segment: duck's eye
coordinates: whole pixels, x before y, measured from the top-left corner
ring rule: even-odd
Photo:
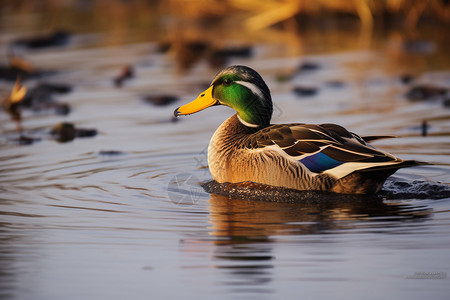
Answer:
[[[232,82],[232,80],[228,78],[227,78],[223,81],[224,85],[226,85],[227,86],[231,84]]]

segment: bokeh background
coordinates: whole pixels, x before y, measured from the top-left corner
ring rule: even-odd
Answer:
[[[446,0],[265,0],[166,1],[120,0],[0,0],[0,96],[4,109],[0,110],[0,299],[8,299],[268,299],[382,299],[448,299],[450,192],[450,2]],[[277,204],[255,196],[251,199],[206,193],[199,183],[211,180],[206,155],[208,142],[216,128],[235,112],[220,105],[186,117],[174,119],[173,109],[196,98],[210,83],[217,71],[232,64],[245,64],[259,71],[271,90],[274,103],[273,123],[337,123],[361,135],[390,135],[398,138],[378,140],[373,145],[402,158],[426,161],[431,165],[400,170],[387,181],[381,194],[373,197],[314,195]],[[18,109],[9,105],[11,91],[18,76],[28,90]]]

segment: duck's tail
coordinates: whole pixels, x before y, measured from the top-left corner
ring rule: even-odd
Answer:
[[[382,187],[387,178],[396,172],[399,168],[412,167],[422,165],[429,165],[429,163],[412,160],[405,160],[395,164],[380,166],[376,166],[369,168],[358,170],[338,180],[332,189],[333,192],[342,193],[371,194],[378,193]]]

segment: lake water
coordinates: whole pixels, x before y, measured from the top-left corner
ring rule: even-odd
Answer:
[[[399,138],[376,141],[374,145],[402,158],[426,161],[433,165],[402,169],[387,181],[383,195],[374,198],[358,197],[345,201],[338,196],[302,203],[278,203],[232,198],[203,192],[200,183],[212,180],[207,168],[206,147],[215,129],[234,112],[226,107],[215,107],[173,122],[172,115],[175,108],[195,98],[209,83],[220,67],[211,67],[203,58],[188,71],[180,71],[172,53],[158,53],[156,43],[130,43],[110,45],[108,34],[76,34],[69,46],[21,52],[39,68],[56,72],[45,77],[24,82],[31,88],[40,82],[73,84],[73,91],[54,98],[70,105],[73,111],[67,116],[54,115],[52,111],[24,112],[24,135],[41,139],[30,145],[18,145],[16,127],[5,112],[0,112],[0,299],[243,299],[381,299],[447,299],[450,292],[450,110],[439,96],[426,101],[410,101],[403,96],[413,85],[428,84],[450,88],[450,66],[447,49],[433,40],[431,52],[408,53],[401,50],[402,42],[386,38],[371,46],[330,49],[318,48],[328,40],[324,37],[301,51],[287,51],[282,41],[252,41],[252,57],[231,59],[227,64],[246,64],[260,72],[271,90],[275,105],[273,122],[337,123],[361,135],[395,135]],[[60,144],[51,138],[49,130],[59,122],[70,122],[81,128],[96,128],[98,135]],[[135,76],[119,88],[114,87],[112,80],[124,65],[133,65]],[[162,107],[142,101],[144,95],[167,95],[179,97],[179,101]],[[9,43],[21,35],[9,28],[0,37],[0,53],[5,53]],[[291,91],[298,86],[318,88],[317,94],[299,97]],[[304,62],[316,64],[319,68],[291,74]],[[9,93],[13,83],[0,80],[2,95]],[[403,74],[413,74],[413,82],[404,85],[399,78]],[[427,137],[422,136],[422,121],[427,121]]]

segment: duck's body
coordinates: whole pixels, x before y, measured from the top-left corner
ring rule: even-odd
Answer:
[[[342,193],[377,193],[387,178],[400,168],[419,164],[414,161],[405,161],[378,150],[367,144],[364,139],[340,126],[332,124],[313,125],[309,124],[292,124],[270,125],[270,119],[272,112],[272,104],[269,91],[261,77],[252,69],[241,66],[234,66],[226,69],[217,75],[209,89],[193,102],[177,109],[174,115],[189,114],[216,104],[224,104],[234,108],[239,112],[226,120],[215,132],[210,142],[208,150],[208,163],[213,179],[220,183],[252,182],[300,190],[315,190]]]

